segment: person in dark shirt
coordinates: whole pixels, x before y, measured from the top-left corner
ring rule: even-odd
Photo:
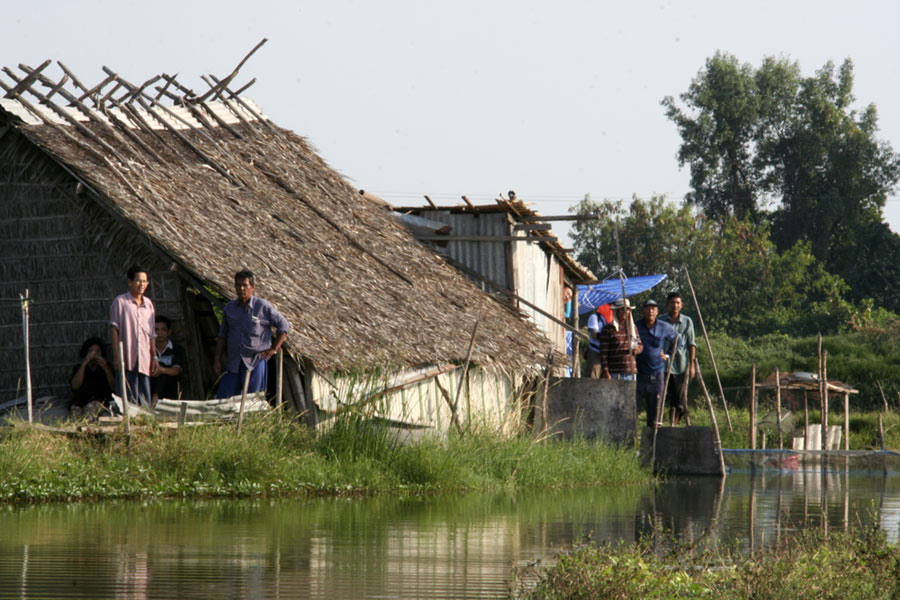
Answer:
[[[643,349],[640,339],[632,340],[628,334],[628,322],[632,307],[628,300],[623,301],[620,299],[613,305],[614,317],[611,322],[604,326],[600,333],[599,340],[602,365],[601,378],[634,381],[637,372],[635,359],[635,355],[640,354]]]
[[[80,349],[81,362],[73,367],[70,379],[70,387],[72,391],[72,400],[70,404],[70,416],[74,419],[80,419],[85,416],[94,418],[103,412],[110,410],[112,399],[112,391],[115,379],[112,369],[106,357],[106,354],[102,338],[92,337],[84,341]]]
[[[155,318],[155,331],[156,335],[155,346],[156,353],[153,360],[158,362],[157,374],[151,378],[151,392],[152,402],[154,407],[159,398],[177,399],[181,397],[180,383],[186,360],[186,353],[182,346],[174,343],[171,338],[172,329],[170,318],[158,314]]]
[[[644,349],[636,358],[638,376],[636,390],[636,409],[639,413],[642,407],[647,408],[646,420],[648,427],[654,427],[657,421],[657,407],[663,392],[666,363],[676,341],[677,333],[670,324],[658,320],[658,304],[652,300],[648,300],[642,304],[642,319],[635,324]]]

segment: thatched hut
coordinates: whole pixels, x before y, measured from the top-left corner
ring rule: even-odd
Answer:
[[[451,404],[468,407],[495,425],[509,421],[509,400],[524,379],[552,362],[551,343],[512,308],[498,303],[411,236],[388,209],[362,196],[299,136],[272,123],[255,104],[230,89],[236,72],[221,80],[211,77],[210,89],[197,94],[166,74],[136,86],[104,66],[105,78],[96,86],[85,85],[60,62],[56,79],[45,75],[50,60],[36,68],[4,69],[0,107],[0,293],[0,399],[21,393],[24,372],[23,338],[18,296],[27,289],[34,301],[31,312],[31,356],[35,395],[67,396],[67,380],[81,341],[91,335],[106,335],[108,304],[125,289],[125,269],[135,261],[151,269],[150,298],[176,322],[176,339],[186,345],[190,359],[187,393],[202,398],[215,384],[211,366],[219,305],[233,297],[232,273],[243,266],[258,273],[257,294],[275,303],[294,325],[286,345],[285,398],[298,409],[338,410],[349,381],[367,380],[384,416],[423,426],[447,427]],[[464,385],[457,388],[461,366],[469,355],[474,366]]]

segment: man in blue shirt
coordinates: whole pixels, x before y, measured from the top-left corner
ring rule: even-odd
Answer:
[[[256,280],[250,270],[240,270],[234,277],[236,299],[225,305],[222,322],[218,333],[215,360],[215,372],[222,375],[218,389],[218,398],[225,398],[241,394],[246,373],[251,371],[248,393],[267,389],[267,376],[266,361],[278,351],[291,327],[286,318],[268,301],[253,296]],[[227,345],[227,360],[224,374],[222,374],[222,357]],[[272,333],[273,327],[276,332],[274,339]]]
[[[688,387],[689,381],[695,376],[695,359],[696,349],[694,327],[691,318],[682,313],[683,303],[681,296],[678,292],[671,292],[667,298],[668,314],[661,316],[659,320],[671,324],[679,336],[680,341],[679,346],[673,356],[673,362],[671,370],[671,378],[666,392],[673,424],[677,426],[683,416],[686,425],[690,425],[687,400]]]
[[[674,328],[669,324],[658,320],[658,304],[652,299],[644,302],[642,306],[642,319],[635,324],[644,349],[636,358],[638,372],[636,390],[636,409],[639,413],[644,406],[647,414],[646,419],[648,427],[654,427],[657,419],[657,411],[658,403],[663,393],[666,363],[674,345],[677,334]]]

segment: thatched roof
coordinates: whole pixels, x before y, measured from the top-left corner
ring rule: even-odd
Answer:
[[[42,74],[50,61],[35,69],[20,65],[19,72],[4,68],[8,80],[0,82],[7,95],[0,103],[0,137],[7,126],[19,131],[73,174],[122,227],[148,239],[185,276],[233,298],[232,273],[244,266],[258,274],[257,294],[275,303],[294,325],[288,341],[292,354],[312,360],[321,369],[384,362],[407,366],[465,359],[476,319],[479,323],[473,361],[521,368],[545,362],[551,345],[534,327],[499,304],[412,237],[385,208],[363,198],[299,136],[270,122],[253,103],[236,95],[228,86],[236,73],[210,84],[210,90],[198,95],[164,74],[136,87],[104,66],[107,77],[96,87],[85,86],[61,62],[62,76],[54,80]]]

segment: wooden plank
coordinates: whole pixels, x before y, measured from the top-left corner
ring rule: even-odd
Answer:
[[[521,223],[514,226],[514,231],[548,231],[553,227],[549,224],[539,223]]]
[[[584,221],[599,220],[601,215],[597,214],[598,215],[557,215],[553,216],[537,215],[524,215],[519,217],[522,221],[531,222],[568,221]]]
[[[468,235],[461,235],[455,236],[449,235],[445,236],[441,235],[428,235],[424,236],[416,236],[416,239],[422,241],[459,241],[482,242],[498,242],[521,241],[537,242],[546,241],[550,238],[539,238],[535,236],[490,236]]]

